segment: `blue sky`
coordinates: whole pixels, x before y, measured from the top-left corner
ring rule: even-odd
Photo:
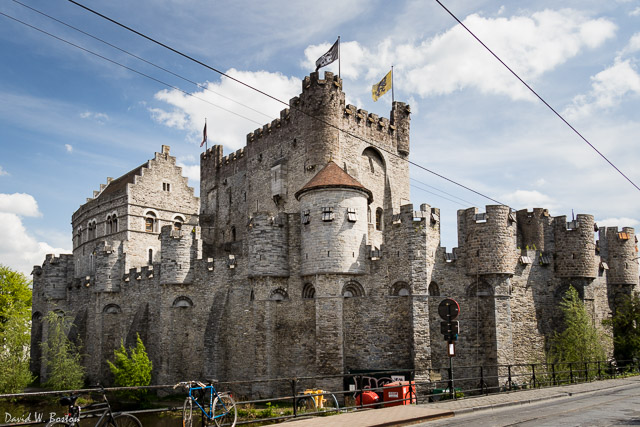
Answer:
[[[582,141],[472,39],[435,1],[362,1],[336,2],[156,0],[110,1],[85,0],[80,2],[285,101],[300,93],[300,80],[314,69],[313,62],[341,35],[341,70],[348,102],[388,118],[391,100],[389,93],[374,104],[369,89],[394,65],[395,99],[412,104],[411,160],[515,208],[549,207],[552,216],[591,213],[600,225],[637,226],[640,220],[640,193]],[[151,158],[162,144],[169,144],[197,192],[199,145],[204,117],[208,118],[210,143],[224,143],[226,154],[243,146],[247,133],[276,117],[283,106],[91,14],[65,0],[20,0],[26,5],[200,84],[194,85],[65,26],[11,0],[0,3],[0,12],[192,94],[194,98],[0,15],[0,263],[28,273],[48,252],[71,251],[71,214],[110,176],[115,178]],[[633,181],[640,185],[639,161],[640,108],[640,1],[587,1],[527,1],[513,2],[448,0],[443,3],[501,57]],[[442,208],[442,244],[450,248],[456,244],[455,210],[494,203],[412,166],[412,203],[425,203]],[[335,64],[325,69],[338,72]]]

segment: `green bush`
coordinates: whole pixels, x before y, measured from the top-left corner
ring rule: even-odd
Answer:
[[[606,353],[603,343],[605,339],[604,334],[594,326],[593,322],[575,288],[570,287],[560,304],[564,319],[564,329],[561,333],[556,332],[551,339],[550,347],[547,356],[548,362],[561,363],[592,362],[606,360]]]
[[[129,353],[122,342],[119,349],[114,350],[114,362],[107,361],[110,369],[114,376],[116,386],[127,387],[148,386],[151,382],[152,363],[148,357],[145,347],[139,335],[137,335],[137,343],[135,348],[132,348]],[[137,391],[126,393],[129,397],[140,400],[146,396],[146,390],[137,390]]]
[[[67,336],[72,321],[69,318],[54,311],[50,311],[44,319],[48,327],[48,333],[47,340],[42,344],[43,358],[48,378],[44,386],[59,390],[79,389],[83,386],[85,373],[84,368],[81,364],[80,346],[73,343]]]

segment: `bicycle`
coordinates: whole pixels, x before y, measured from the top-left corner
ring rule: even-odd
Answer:
[[[194,403],[196,414],[199,407],[205,424],[213,421],[216,426],[220,426],[227,425],[232,427],[235,426],[237,419],[237,410],[235,402],[230,393],[226,392],[219,393],[212,384],[216,381],[210,381],[208,386],[198,381],[189,381],[176,384],[173,389],[182,386],[188,389],[188,395],[183,404],[183,427],[193,427],[193,419]],[[197,399],[202,398],[202,405]]]
[[[64,396],[58,401],[62,406],[68,406],[69,411],[64,417],[51,419],[46,425],[46,427],[59,426],[68,426],[79,427],[80,419],[96,416],[100,417],[94,426],[132,427],[142,427],[140,420],[131,414],[125,413],[113,413],[105,392],[104,387],[99,388],[103,398],[103,402],[93,403],[82,407],[76,404],[76,400],[79,398],[80,394],[76,394],[68,396]]]

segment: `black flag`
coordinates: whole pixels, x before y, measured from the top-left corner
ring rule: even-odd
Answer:
[[[316,61],[316,73],[320,67],[321,68],[330,64],[337,60],[339,56],[339,37],[338,39],[329,50]]]

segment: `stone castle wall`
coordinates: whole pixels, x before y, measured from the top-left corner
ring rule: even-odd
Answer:
[[[567,225],[566,217],[551,217],[545,209],[514,211],[505,206],[487,206],[483,216],[475,207],[458,212],[458,246],[449,252],[440,245],[440,210],[423,203],[416,211],[409,201],[409,106],[394,101],[389,119],[346,105],[341,80],[331,73],[313,74],[302,81],[302,92],[277,119],[247,135],[247,146],[225,156],[221,146],[214,146],[201,155],[201,199],[195,198],[166,146],[144,165],[105,185],[73,215],[74,256],[49,257],[34,270],[32,357],[37,357],[38,343],[47,338],[46,325],[39,320],[50,310],[62,310],[75,320],[70,335],[84,346],[87,356],[84,361],[90,380],[112,381],[106,362],[122,341],[130,347],[139,333],[154,364],[153,383],[166,384],[190,379],[263,380],[281,377],[340,374],[356,370],[417,369],[419,379],[437,378],[441,373],[429,369],[449,365],[436,308],[445,296],[457,299],[461,308],[456,364],[469,366],[536,362],[542,360],[549,335],[562,324],[558,304],[570,285],[577,288],[596,324],[609,315],[616,294],[638,288],[638,269],[634,229],[601,229],[597,246],[593,216],[581,215]],[[318,187],[295,196],[331,160],[366,190],[336,186]],[[290,393],[287,383],[255,382],[236,387],[237,396],[271,396],[276,392]],[[329,378],[304,385],[337,390],[345,386],[340,378]],[[105,216],[117,213],[118,229],[106,234]],[[488,369],[484,375],[493,375],[491,386],[502,384],[504,372]],[[149,211],[155,214],[154,230],[145,229]],[[47,372],[35,361],[32,367],[45,380]],[[86,228],[95,218],[97,226],[90,239]],[[332,215],[324,220],[322,209],[329,207]],[[174,226],[179,214],[182,227]]]

